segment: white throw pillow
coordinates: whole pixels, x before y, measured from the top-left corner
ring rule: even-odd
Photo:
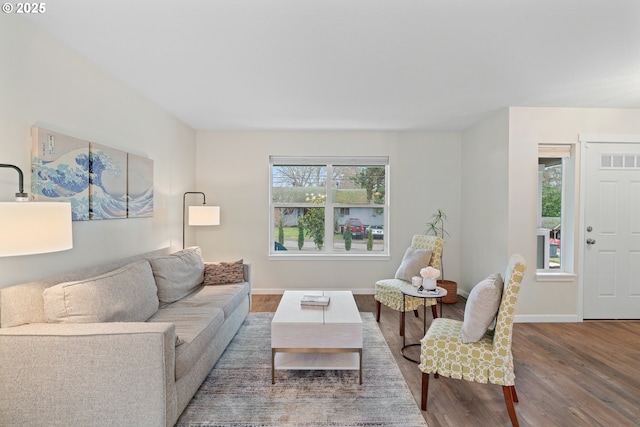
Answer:
[[[144,322],[158,310],[159,304],[154,278],[148,261],[144,260],[136,262],[102,275],[78,281],[66,282],[45,289],[43,293],[45,314],[48,322],[53,323],[90,323],[113,322]]]
[[[179,300],[188,294],[196,287],[202,284],[204,279],[204,264],[201,253],[200,247],[191,247],[169,255],[150,259],[149,261],[151,265],[157,286],[159,300],[164,303],[170,303]]]
[[[499,272],[491,275],[476,285],[471,291],[467,300],[462,328],[462,340],[466,343],[480,341],[494,320],[497,314],[501,300],[503,287],[503,280]]]
[[[405,252],[401,264],[397,270],[394,278],[410,282],[411,282],[413,276],[419,276],[421,269],[428,266],[432,255],[432,251],[424,249],[416,249],[410,246]]]

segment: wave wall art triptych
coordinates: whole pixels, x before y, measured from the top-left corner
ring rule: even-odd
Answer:
[[[71,202],[73,221],[149,217],[153,216],[153,160],[95,143],[72,137],[38,127],[32,127],[32,167],[31,196],[34,201],[62,201]]]

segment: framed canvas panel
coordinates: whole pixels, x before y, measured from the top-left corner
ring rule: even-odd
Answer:
[[[90,147],[89,201],[89,216],[91,220],[126,218],[127,208],[127,152],[91,142]]]
[[[129,218],[149,217],[153,216],[153,160],[128,153],[128,199],[127,212]]]
[[[32,131],[32,164],[31,197],[33,201],[63,201],[71,203],[72,211],[72,219],[76,221],[89,219],[89,142],[38,127],[33,126]]]

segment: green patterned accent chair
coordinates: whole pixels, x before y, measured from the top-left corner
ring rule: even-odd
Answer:
[[[462,321],[440,318],[433,321],[421,343],[420,369],[422,373],[422,393],[421,408],[426,411],[429,379],[429,374],[433,373],[436,379],[440,375],[447,377],[486,384],[488,383],[502,386],[508,412],[512,425],[518,427],[518,422],[513,402],[518,402],[514,381],[515,379],[512,351],[511,352],[513,319],[517,297],[526,266],[523,256],[515,254],[511,257],[505,274],[506,278],[498,311],[495,329],[489,329],[478,342],[464,343],[462,337]]]
[[[423,299],[410,296],[406,297],[406,302],[405,311],[403,309],[403,295],[399,287],[411,283],[406,281],[398,279],[386,279],[376,282],[375,287],[376,313],[376,320],[380,322],[380,314],[381,304],[400,312],[400,324],[399,328],[400,332],[400,336],[404,336],[405,312],[406,311],[413,311],[418,315],[417,309],[423,305]],[[439,270],[443,245],[443,239],[439,237],[419,234],[412,237],[411,248],[418,249],[432,250],[432,254],[428,265]],[[436,300],[432,298],[427,298],[425,304],[431,306],[434,319],[437,318]]]

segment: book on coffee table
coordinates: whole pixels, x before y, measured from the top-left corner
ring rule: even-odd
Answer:
[[[316,306],[328,306],[330,301],[330,296],[310,295],[304,295],[300,301],[301,305]]]

